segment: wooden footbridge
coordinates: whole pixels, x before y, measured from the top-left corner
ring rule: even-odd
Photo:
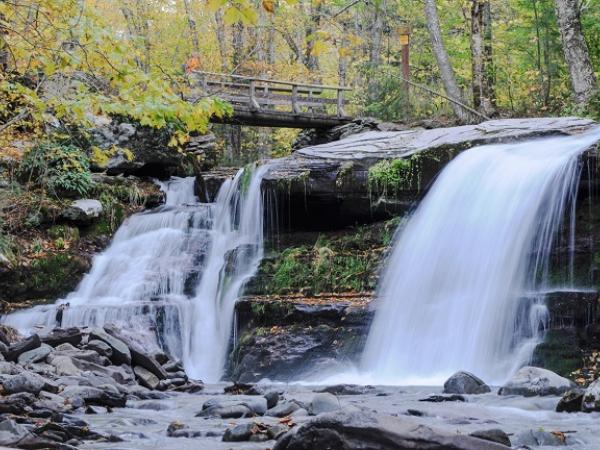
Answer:
[[[350,122],[352,117],[347,116],[344,110],[344,93],[352,89],[346,87],[309,84],[210,72],[194,71],[190,74],[194,84],[204,95],[218,96],[233,105],[233,115],[221,118],[213,117],[212,122],[255,126],[301,128],[328,128]]]

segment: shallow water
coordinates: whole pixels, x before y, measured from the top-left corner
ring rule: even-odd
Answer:
[[[552,449],[561,448],[593,450],[600,448],[600,437],[597,432],[600,413],[587,414],[581,413],[572,414],[553,412],[560,397],[541,397],[499,396],[495,393],[480,395],[466,395],[467,403],[455,402],[433,403],[417,401],[432,394],[441,394],[442,388],[438,386],[381,386],[377,390],[388,394],[384,396],[373,394],[338,397],[342,408],[353,406],[401,417],[411,408],[425,413],[424,417],[410,417],[411,421],[438,428],[451,433],[467,434],[479,430],[499,428],[511,435],[530,430],[561,431],[567,434],[567,447],[535,447]],[[129,408],[116,409],[114,413],[82,416],[90,423],[93,430],[119,435],[127,441],[119,443],[90,443],[80,447],[92,449],[145,449],[158,448],[162,450],[223,449],[271,449],[275,441],[260,443],[238,442],[222,442],[221,437],[225,430],[235,424],[256,421],[266,423],[277,423],[280,419],[268,417],[259,417],[252,419],[211,419],[194,417],[206,400],[216,397],[243,399],[250,396],[232,396],[223,394],[223,384],[207,385],[205,392],[198,394],[181,394],[167,400],[151,400],[128,402]],[[219,437],[181,438],[170,438],[165,435],[169,423],[176,420],[185,423],[193,430],[218,433]],[[317,387],[312,386],[279,384],[272,387],[283,390],[285,399],[295,399],[309,403]],[[150,404],[165,408],[158,411],[141,409]],[[311,417],[301,417],[293,419],[298,425],[306,421]],[[143,437],[132,433],[142,433]],[[142,423],[150,419],[151,423]]]

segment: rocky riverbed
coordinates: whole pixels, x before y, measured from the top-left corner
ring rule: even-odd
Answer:
[[[600,411],[600,382],[593,383],[585,390],[576,388],[573,382],[547,370],[531,367],[522,368],[502,387],[489,386],[472,374],[459,371],[442,386],[384,386],[287,384],[262,380],[255,384],[210,384],[189,380],[179,363],[160,353],[148,353],[124,332],[111,327],[43,330],[24,339],[5,326],[0,334],[0,386],[0,444],[9,448],[94,449],[264,449],[285,450],[377,448],[456,449],[549,448],[560,446],[572,449],[597,449],[600,442],[596,432]]]

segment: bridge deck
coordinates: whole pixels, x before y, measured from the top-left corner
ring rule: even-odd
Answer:
[[[204,95],[215,95],[231,103],[234,111],[232,116],[221,118],[213,117],[212,122],[257,126],[302,128],[327,128],[346,123],[353,119],[344,112],[344,93],[351,89],[346,87],[309,84],[208,72],[194,71],[192,74]]]

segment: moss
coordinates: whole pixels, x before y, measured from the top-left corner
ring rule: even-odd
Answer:
[[[535,348],[532,364],[543,367],[553,371],[562,376],[568,377],[574,371],[581,368],[582,364],[582,353],[577,341],[577,339],[573,331],[569,330],[549,330],[546,335],[544,341]]]
[[[369,168],[368,175],[368,179],[369,189],[374,192],[384,195],[395,193],[410,185],[411,169],[411,161],[406,159],[397,159],[393,160],[385,160],[381,161]]]
[[[43,294],[48,297],[53,297],[65,294],[74,288],[77,283],[80,274],[84,272],[88,266],[87,262],[75,256],[63,253],[58,253],[35,260],[32,264],[32,271],[29,276],[27,282],[33,292]]]
[[[336,188],[340,189],[347,183],[351,182],[351,177],[353,172],[354,162],[344,162],[341,166],[337,174],[336,179]]]

